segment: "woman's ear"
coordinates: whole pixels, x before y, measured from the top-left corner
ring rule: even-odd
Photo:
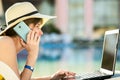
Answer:
[[[21,37],[17,36],[16,37],[17,40],[23,47],[25,43],[24,42]]]
[[[19,42],[21,38],[18,36],[16,36],[16,38]]]
[[[31,23],[30,25],[29,23],[29,27],[32,31],[35,25]]]
[[[20,44],[23,45],[21,46],[25,48],[26,44],[23,40],[23,39],[20,38]]]

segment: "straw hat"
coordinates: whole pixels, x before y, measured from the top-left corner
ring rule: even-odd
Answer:
[[[29,2],[21,2],[13,4],[11,7],[9,7],[5,13],[6,23],[7,27],[2,31],[0,32],[0,36],[2,34],[10,28],[17,24],[18,23],[24,20],[31,18],[42,18],[42,25],[38,28],[41,28],[49,19],[56,18],[56,16],[51,16],[40,14],[34,6]]]

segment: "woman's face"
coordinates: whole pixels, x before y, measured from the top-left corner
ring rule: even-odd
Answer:
[[[29,24],[30,29],[34,31],[38,34],[38,36],[42,35],[43,33],[41,29],[39,27],[41,24],[41,22],[39,22],[35,24],[33,23]]]

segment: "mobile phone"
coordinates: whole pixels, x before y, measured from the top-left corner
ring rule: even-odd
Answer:
[[[30,29],[27,25],[27,24],[22,21],[16,25],[13,29],[23,40],[25,43],[27,40],[27,34],[29,33]]]

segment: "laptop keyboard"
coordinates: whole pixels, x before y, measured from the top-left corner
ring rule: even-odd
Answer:
[[[98,71],[97,72],[89,73],[81,74],[76,76],[75,78],[78,79],[88,79],[98,77],[107,75],[104,73],[102,73]]]

